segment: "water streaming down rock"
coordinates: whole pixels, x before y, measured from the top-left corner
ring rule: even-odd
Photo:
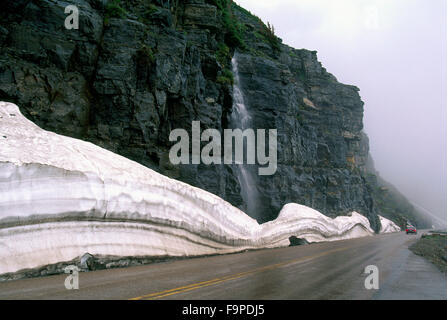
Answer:
[[[257,187],[256,165],[252,165],[246,164],[247,147],[244,143],[244,162],[239,164],[235,163],[237,175],[241,190],[241,194],[244,204],[244,211],[250,216],[256,219],[260,218],[258,209],[259,201],[259,194]],[[233,129],[238,128],[242,130],[251,128],[251,117],[246,107],[241,89],[237,61],[237,53],[235,53],[232,59],[232,70],[234,78],[233,93],[233,99],[232,112],[230,121],[230,125]]]

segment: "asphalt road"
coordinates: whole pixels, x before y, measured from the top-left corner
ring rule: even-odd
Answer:
[[[236,254],[198,258],[134,267],[79,273],[79,290],[67,290],[64,285],[65,275],[20,280],[0,283],[0,299],[224,299],[406,299],[447,299],[447,276],[438,271],[433,265],[410,252],[408,248],[419,236],[397,233],[363,238],[293,247],[253,251]],[[367,265],[376,265],[379,271],[379,289],[366,290],[364,282],[367,275],[364,271]]]

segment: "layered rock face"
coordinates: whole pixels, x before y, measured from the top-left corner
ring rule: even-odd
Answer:
[[[264,206],[269,213],[277,212],[278,207],[287,202],[296,201],[315,208],[331,216],[339,215],[353,209],[368,215],[373,225],[377,225],[371,198],[362,175],[365,171],[365,162],[368,156],[368,141],[362,131],[363,104],[359,97],[357,88],[340,84],[320,66],[316,58],[316,53],[283,47],[283,51],[278,61],[273,62],[265,58],[241,54],[239,59],[241,83],[248,107],[252,113],[254,126],[260,128],[278,128],[278,172],[272,177],[260,177],[259,189],[263,196]]]
[[[380,231],[379,210],[372,195],[376,185],[367,181],[368,138],[362,131],[363,104],[355,87],[341,84],[320,65],[315,52],[294,49],[280,43],[260,20],[228,1],[129,1],[74,0],[69,3],[78,6],[80,15],[79,30],[67,30],[64,26],[66,1],[44,1],[18,0],[5,3],[0,11],[0,99],[17,103],[26,117],[45,129],[91,142],[163,174],[209,191],[242,209],[246,208],[235,168],[229,165],[172,165],[168,158],[170,143],[168,137],[172,129],[183,128],[190,132],[192,120],[199,120],[203,129],[211,128],[221,130],[228,128],[232,107],[231,57],[237,52],[241,90],[252,118],[253,128],[278,129],[278,170],[275,175],[257,178],[260,210],[249,214],[261,223],[277,217],[283,205],[289,202],[296,202],[316,209],[332,218],[355,210],[365,215],[376,232]]]

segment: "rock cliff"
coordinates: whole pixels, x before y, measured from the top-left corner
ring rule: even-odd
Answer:
[[[78,6],[80,17],[78,30],[64,28],[66,2],[57,0],[15,0],[0,4],[0,100],[16,103],[26,117],[46,130],[88,141],[128,158],[165,175],[188,183],[216,194],[239,208],[246,209],[235,167],[230,165],[172,165],[168,158],[170,146],[169,134],[172,129],[183,128],[190,132],[192,121],[199,120],[203,129],[211,128],[222,130],[228,128],[232,110],[234,76],[231,71],[231,59],[237,53],[241,93],[252,117],[252,128],[274,128],[278,130],[278,170],[274,176],[259,176],[256,183],[259,204],[256,212],[246,212],[260,222],[274,220],[285,203],[294,202],[311,207],[332,218],[354,211],[365,215],[376,232],[380,230],[379,216],[385,201],[380,186],[368,168],[369,154],[368,138],[362,130],[363,107],[358,88],[340,83],[322,67],[315,52],[286,46],[274,35],[273,28],[228,0],[151,0],[74,0],[69,3]],[[417,215],[412,207],[395,204],[395,211],[387,211],[386,218],[401,222]]]

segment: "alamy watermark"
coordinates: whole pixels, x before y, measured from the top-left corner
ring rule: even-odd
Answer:
[[[79,289],[79,271],[80,271],[78,267],[74,265],[70,265],[66,267],[65,266],[64,272],[70,274],[65,279],[64,283],[65,287],[67,290],[71,290],[75,289],[75,290]]]
[[[369,290],[373,289],[378,290],[379,288],[379,270],[377,266],[373,265],[369,265],[365,267],[364,273],[369,275],[365,278],[364,284],[366,289]]]
[[[79,9],[74,5],[68,5],[65,9],[65,14],[69,14],[66,18],[64,24],[65,28],[69,30],[74,29],[79,29]]]
[[[216,129],[207,129],[201,132],[200,125],[200,121],[192,121],[191,140],[188,133],[185,129],[175,129],[170,132],[169,138],[170,142],[179,141],[171,147],[169,154],[170,162],[175,165],[182,164],[223,164],[257,164],[264,166],[258,168],[258,175],[273,175],[277,169],[277,129],[268,129],[268,144],[266,144],[266,129],[257,129],[255,135],[255,130],[251,129],[224,129],[223,138],[223,144],[220,131]],[[201,150],[201,142],[209,142],[204,146]],[[244,140],[246,141],[246,148],[244,148]],[[233,140],[234,142],[234,154],[233,151]]]

